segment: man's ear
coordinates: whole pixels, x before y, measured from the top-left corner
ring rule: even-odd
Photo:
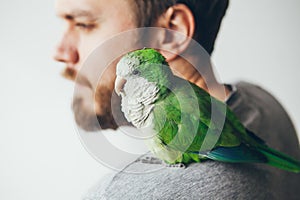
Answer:
[[[167,10],[163,15],[159,17],[157,21],[156,26],[164,28],[171,30],[171,31],[166,30],[161,32],[157,37],[159,45],[161,48],[160,52],[166,57],[167,61],[170,61],[176,58],[180,54],[185,51],[189,44],[192,37],[193,37],[195,30],[195,20],[193,15],[190,9],[186,5],[182,4],[177,4],[167,9]]]

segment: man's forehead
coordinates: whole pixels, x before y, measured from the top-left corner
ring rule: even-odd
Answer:
[[[65,18],[69,18],[70,19],[80,17],[96,18],[96,16],[98,16],[101,11],[100,9],[100,5],[101,5],[103,0],[56,0],[55,7],[56,12],[58,16]]]

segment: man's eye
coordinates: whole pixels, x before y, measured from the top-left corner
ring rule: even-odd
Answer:
[[[75,26],[80,29],[84,30],[88,30],[87,31],[92,29],[96,26],[93,24],[80,23],[76,23]]]

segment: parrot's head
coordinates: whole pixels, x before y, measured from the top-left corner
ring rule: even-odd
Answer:
[[[122,91],[126,82],[133,80],[144,80],[150,83],[154,83],[160,90],[163,86],[165,88],[169,86],[169,78],[171,77],[172,73],[165,58],[157,51],[153,49],[149,48],[145,48],[143,49],[134,51],[127,54],[118,62],[116,70],[116,75],[117,75],[115,83],[115,90],[117,94],[120,94]],[[137,83],[142,83],[142,81],[134,81]]]

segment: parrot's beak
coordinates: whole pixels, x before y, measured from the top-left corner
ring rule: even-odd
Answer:
[[[120,95],[120,94],[123,90],[124,86],[126,82],[127,81],[123,78],[119,76],[117,76],[115,82],[115,91],[119,97]]]

